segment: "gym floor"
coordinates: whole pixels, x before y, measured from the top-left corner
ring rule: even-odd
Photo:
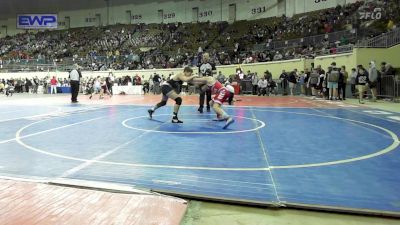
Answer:
[[[329,102],[299,97],[264,97],[240,96],[233,107],[225,106],[226,111],[235,118],[236,122],[226,130],[222,130],[223,123],[211,121],[216,116],[212,113],[199,114],[196,110],[197,96],[186,96],[179,115],[184,124],[171,124],[172,104],[158,110],[152,120],[148,119],[147,108],[157,102],[161,96],[116,96],[100,100],[80,96],[80,103],[71,105],[67,95],[50,96],[16,95],[11,98],[1,97],[0,114],[0,173],[3,177],[36,180],[58,180],[63,179],[85,181],[92,181],[131,186],[140,189],[181,196],[185,198],[195,198],[279,207],[296,207],[393,216],[400,216],[400,195],[397,190],[400,185],[400,177],[396,175],[400,166],[399,148],[400,114],[395,103],[371,103],[361,106],[351,102]],[[193,201],[189,207],[183,224],[216,224],[199,219],[199,215],[209,210],[216,213],[227,210],[234,215],[236,210],[245,211],[255,219],[274,214],[284,214],[315,219],[312,215],[327,215],[308,211],[259,209],[250,207],[233,206]],[[359,218],[356,216],[329,214],[339,218]],[[386,219],[368,217],[367,221]],[[237,213],[238,217],[246,218],[246,214]]]

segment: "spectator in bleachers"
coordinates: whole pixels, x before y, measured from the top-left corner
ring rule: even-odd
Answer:
[[[278,51],[277,51],[273,59],[275,60],[273,61],[278,61],[283,59],[283,58],[282,54]]]
[[[198,47],[202,45],[204,51],[209,47],[216,50],[211,55],[217,64],[248,63],[306,57],[313,57],[317,54],[339,52],[341,45],[355,42],[342,35],[339,40],[332,40],[328,37],[324,43],[304,43],[305,47],[284,47],[277,49],[273,48],[273,43],[279,40],[283,41],[295,38],[300,38],[343,30],[347,27],[356,28],[358,20],[354,20],[353,16],[364,3],[359,1],[355,3],[291,17],[272,18],[228,24],[223,22],[214,23],[174,24],[162,24],[118,25],[106,27],[91,27],[75,29],[64,31],[50,31],[19,34],[13,37],[0,38],[0,64],[5,65],[16,63],[20,64],[33,58],[39,62],[63,64],[69,60],[81,61],[86,69],[99,70],[115,69],[122,70],[183,67],[192,64],[196,65]],[[367,5],[372,7],[379,6],[384,13],[382,20],[374,21],[371,27],[376,23],[384,26],[379,29],[360,26],[363,30],[374,30],[366,33],[376,35],[399,25],[398,0],[388,0],[386,1],[374,1]],[[255,43],[269,48],[252,51]],[[156,48],[145,52],[139,51],[143,47]],[[23,92],[22,84],[15,88]],[[227,51],[224,47],[228,47]]]

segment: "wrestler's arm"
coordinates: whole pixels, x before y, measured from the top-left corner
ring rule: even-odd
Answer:
[[[182,73],[177,76],[179,76],[179,80],[180,80],[184,82],[188,82],[192,80],[194,78],[198,77],[197,75],[187,76],[186,76]]]

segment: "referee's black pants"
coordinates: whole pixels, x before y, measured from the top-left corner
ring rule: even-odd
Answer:
[[[210,109],[211,94],[211,90],[208,89],[207,91],[203,92],[200,93],[199,102],[199,108],[204,108],[204,103],[206,95],[207,97],[207,108]]]
[[[80,82],[78,81],[73,81],[73,80],[70,82],[71,86],[71,100],[72,102],[76,102],[77,101],[77,97],[79,92],[79,88]]]

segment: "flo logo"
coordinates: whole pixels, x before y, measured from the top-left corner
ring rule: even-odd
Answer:
[[[380,8],[376,8],[371,12],[359,12],[360,16],[360,20],[378,20],[382,18],[382,9]]]

